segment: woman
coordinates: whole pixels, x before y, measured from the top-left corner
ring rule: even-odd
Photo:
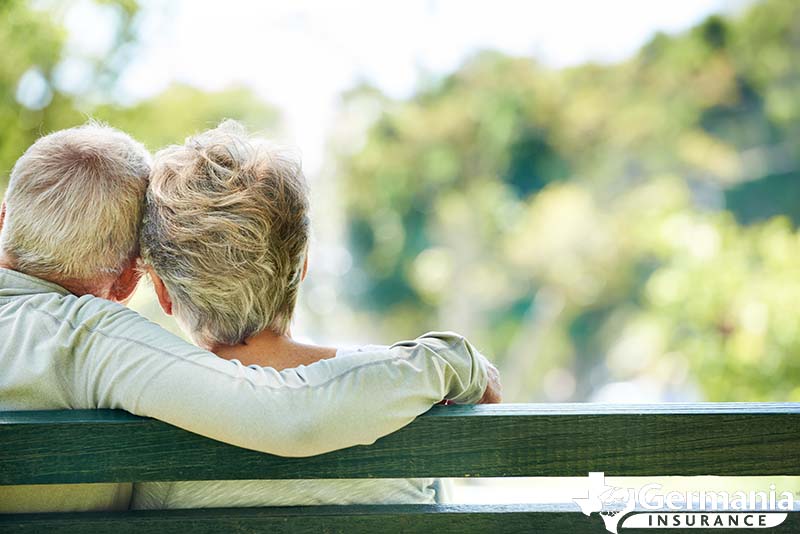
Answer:
[[[141,237],[141,253],[161,305],[167,314],[172,314],[194,342],[224,358],[280,369],[294,367],[333,357],[347,357],[347,350],[301,344],[293,340],[289,329],[300,285],[306,274],[310,224],[307,190],[298,160],[264,140],[249,137],[240,125],[228,120],[220,126],[188,140],[184,146],[170,147],[156,154],[146,204]],[[151,483],[135,486],[133,508],[174,508],[236,506],[369,503],[431,503],[441,499],[433,479],[382,480],[236,481]],[[463,343],[470,350],[474,350],[456,334],[433,334],[447,344]],[[499,402],[498,389],[489,386],[481,402]],[[353,352],[370,352],[370,347],[353,348]],[[470,403],[476,399],[451,399]]]

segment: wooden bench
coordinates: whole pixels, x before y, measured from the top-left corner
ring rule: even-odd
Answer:
[[[272,478],[279,479],[393,477],[586,477],[589,472],[603,471],[608,476],[721,475],[800,475],[800,403],[782,404],[753,403],[703,404],[623,405],[563,404],[436,407],[407,427],[368,446],[358,446],[311,458],[283,458],[234,447],[186,432],[158,421],[111,410],[0,412],[0,485]],[[161,533],[274,532],[554,532],[565,533],[606,532],[599,518],[583,516],[575,504],[558,505],[473,505],[332,506],[0,515],[0,533],[63,532]],[[783,525],[768,532],[800,532],[799,514],[793,512]]]

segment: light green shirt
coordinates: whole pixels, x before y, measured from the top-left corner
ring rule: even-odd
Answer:
[[[450,333],[432,333],[376,351],[355,352],[282,372],[221,359],[184,341],[123,306],[89,295],[78,297],[54,284],[14,271],[0,268],[0,410],[111,408],[153,417],[204,436],[254,450],[291,457],[309,456],[359,444],[368,444],[400,428],[444,398],[471,404],[481,397],[487,382],[485,359],[461,336]],[[118,509],[128,493],[123,486],[103,484],[72,487],[74,498],[65,503],[62,486],[43,493],[29,488],[0,487],[0,511]]]
[[[169,482],[159,482],[134,484],[131,508],[136,509],[203,508],[226,507],[281,506],[347,504],[433,504],[442,500],[441,482],[430,478],[416,479],[352,479],[262,480]],[[381,352],[389,347],[373,345],[337,351],[336,357],[342,357],[353,352]]]

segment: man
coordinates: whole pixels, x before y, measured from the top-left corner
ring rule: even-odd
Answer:
[[[443,398],[465,403],[498,401],[496,371],[462,338],[426,337],[396,345],[378,354],[353,354],[282,371],[224,360],[179,339],[122,306],[137,286],[138,230],[151,159],[143,146],[119,131],[93,123],[42,137],[19,159],[13,169],[0,216],[0,396],[0,410],[116,408],[159,419],[205,436],[259,451],[288,456],[308,456],[358,444],[367,444],[402,427]],[[130,498],[130,485],[86,485],[68,488],[0,487],[0,511],[125,509]]]

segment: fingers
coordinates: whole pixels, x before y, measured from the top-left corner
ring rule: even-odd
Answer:
[[[493,364],[487,362],[488,382],[486,389],[482,398],[480,399],[479,404],[487,404],[502,403],[502,386],[499,372]]]

